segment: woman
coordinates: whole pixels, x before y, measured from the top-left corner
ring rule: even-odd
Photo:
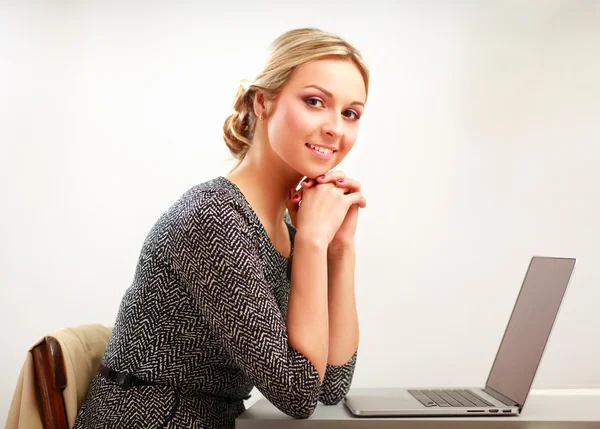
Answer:
[[[234,104],[234,112],[224,123],[224,140],[239,163],[229,174],[191,188],[155,223],[143,245],[133,283],[125,294],[101,366],[75,422],[75,428],[233,428],[235,418],[245,410],[243,401],[255,385],[275,406],[292,417],[305,418],[311,415],[318,401],[335,405],[348,392],[353,374],[358,344],[358,326],[354,290],[354,236],[359,208],[367,205],[358,182],[332,170],[354,146],[367,95],[369,73],[358,51],[339,37],[312,28],[288,31],[275,40],[265,68],[251,85],[240,88]]]

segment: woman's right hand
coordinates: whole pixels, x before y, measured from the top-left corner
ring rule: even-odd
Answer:
[[[351,206],[356,204],[360,207],[365,207],[366,201],[361,192],[355,192],[349,193],[349,189],[330,183],[322,183],[307,188],[303,187],[294,193],[288,203],[288,210],[298,234],[304,237],[308,237],[312,240],[317,240],[322,246],[328,246],[342,224]]]

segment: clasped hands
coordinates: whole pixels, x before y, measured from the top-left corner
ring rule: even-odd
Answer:
[[[310,228],[328,241],[328,250],[332,251],[353,248],[355,234],[357,226],[359,208],[366,208],[366,200],[362,194],[360,181],[347,177],[342,171],[333,171],[314,178],[306,178],[300,183],[300,188],[290,190],[287,206],[292,222],[299,231],[303,228]]]

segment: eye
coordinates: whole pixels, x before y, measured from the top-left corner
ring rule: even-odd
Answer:
[[[312,106],[318,107],[318,103],[322,103],[320,104],[323,105],[323,101],[321,99],[314,97],[310,97],[305,99],[305,102]]]
[[[360,118],[360,116],[356,111],[352,110],[347,110],[342,114],[348,118],[354,120],[359,120]],[[348,114],[349,114],[349,116],[345,115]]]

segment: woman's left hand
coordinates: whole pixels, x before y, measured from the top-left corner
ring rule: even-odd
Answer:
[[[329,245],[329,250],[343,250],[354,245],[355,232],[357,227],[359,206],[356,203],[349,208],[346,216],[340,227]],[[333,171],[325,174],[314,179],[307,179],[300,183],[303,189],[328,183],[334,184],[336,187],[344,189],[346,194],[357,192],[361,190],[361,185],[359,181],[349,178],[341,171]]]

